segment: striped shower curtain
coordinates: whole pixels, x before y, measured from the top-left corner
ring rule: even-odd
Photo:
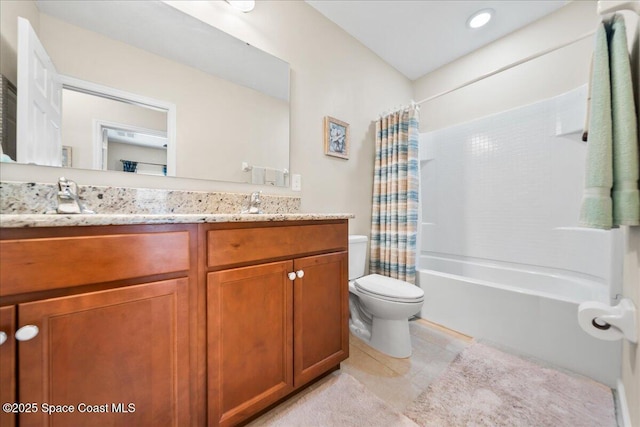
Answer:
[[[375,273],[409,282],[415,284],[415,260],[418,214],[419,174],[418,144],[419,134],[419,112],[416,106],[381,117],[376,124],[376,149],[373,196],[370,263],[370,273]]]

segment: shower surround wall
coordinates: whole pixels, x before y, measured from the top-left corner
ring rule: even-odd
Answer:
[[[584,179],[586,144],[580,140],[585,114],[586,87],[582,87],[561,96],[502,113],[421,135],[422,251],[452,257],[466,257],[535,268],[547,272],[557,271],[599,281],[607,290],[613,274],[610,260],[611,232],[577,227]]]
[[[420,239],[419,283],[429,297],[421,313],[422,317],[478,337],[487,339],[570,369],[584,365],[579,371],[614,386],[619,373],[620,343],[598,342],[579,329],[577,322],[577,304],[585,300],[598,300],[608,303],[620,293],[621,273],[618,267],[620,254],[613,249],[619,241],[619,232],[577,228],[584,178],[586,145],[581,139],[586,111],[586,86],[551,99],[421,135],[421,193],[422,213]],[[516,278],[496,286],[497,294],[485,291],[506,274],[497,272],[474,278],[489,286],[480,291],[467,278],[479,270],[488,271],[485,267],[506,271]],[[595,355],[592,361],[575,362],[576,355],[571,352],[588,352]],[[601,364],[608,365],[607,372],[591,372]],[[581,283],[573,293],[567,283]],[[540,281],[540,287],[530,283],[532,276]],[[461,286],[456,294],[447,286]],[[461,282],[452,281],[450,276],[460,276]],[[562,313],[550,312],[561,306]],[[479,310],[474,321],[474,305]],[[475,299],[472,305],[467,304],[469,298]],[[479,300],[481,294],[486,296],[486,301]],[[529,297],[522,301],[512,299]]]

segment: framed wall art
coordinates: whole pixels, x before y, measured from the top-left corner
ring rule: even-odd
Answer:
[[[72,161],[72,147],[70,146],[62,146],[62,162],[61,166],[64,167],[71,167],[73,166]]]
[[[329,116],[324,117],[324,151],[326,155],[333,156],[345,159],[349,159],[349,147],[350,141],[349,124]]]

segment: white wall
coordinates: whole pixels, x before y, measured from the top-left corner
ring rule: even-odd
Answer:
[[[636,427],[640,426],[640,349],[638,344],[632,344],[627,341],[623,342],[622,363],[622,381],[626,394],[631,424],[631,426]],[[636,309],[640,313],[640,227],[625,227],[624,230],[624,280],[623,296],[630,299],[634,302]],[[640,315],[637,315],[637,328],[640,332]]]
[[[421,105],[421,132],[433,130],[518,107],[558,95],[587,83],[593,42],[591,37],[511,69]],[[599,19],[596,13],[596,0],[582,0],[572,2],[552,14],[525,27],[443,67],[415,81],[414,86],[416,100],[422,100],[524,58],[578,37],[594,30]]]
[[[623,296],[631,299],[640,313],[640,227],[622,227],[624,259],[623,264]],[[625,341],[623,345],[622,370],[622,380],[626,393],[630,418],[630,422],[633,427],[640,427],[640,349],[638,344],[631,344]],[[639,130],[638,134],[640,138],[640,17],[630,12],[624,12],[632,55],[632,73],[635,77],[634,82],[637,115]],[[637,326],[640,331],[640,315],[637,315]]]
[[[17,80],[17,16],[22,16],[29,20],[32,26],[37,32],[39,28],[39,12],[34,2],[29,1],[4,0],[0,2],[0,27],[2,30],[0,36],[0,72],[13,83],[16,84]]]
[[[406,104],[412,97],[412,83],[390,66],[307,4],[300,1],[260,1],[253,12],[246,14],[234,10],[225,2],[178,2],[177,7],[192,8],[192,13],[222,30],[288,62],[291,67],[290,167],[292,172],[302,174],[302,193],[295,193],[286,189],[211,181],[132,176],[114,173],[76,170],[65,170],[65,176],[81,184],[85,184],[244,192],[262,190],[274,194],[302,195],[302,210],[306,212],[352,212],[357,219],[350,221],[350,232],[362,234],[369,234],[374,152],[374,121],[380,112],[387,110],[394,105]],[[327,114],[351,124],[351,138],[350,160],[344,160],[323,155],[322,121]],[[29,181],[56,182],[61,172],[54,168],[2,164],[0,179],[12,181]]]

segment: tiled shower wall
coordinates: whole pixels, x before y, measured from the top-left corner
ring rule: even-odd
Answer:
[[[586,111],[586,87],[580,87],[568,93],[540,102],[421,135],[421,185],[422,223],[420,241],[423,254],[473,260],[488,261],[506,266],[598,278],[604,285],[612,279],[611,258],[612,232],[577,227],[584,178],[586,145],[581,139]]]

